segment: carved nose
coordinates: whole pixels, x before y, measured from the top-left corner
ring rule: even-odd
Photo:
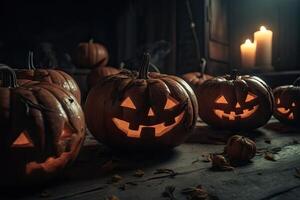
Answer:
[[[240,103],[239,105],[238,101],[235,107],[236,108],[241,108]]]
[[[154,116],[154,113],[151,107],[148,112],[148,116]]]

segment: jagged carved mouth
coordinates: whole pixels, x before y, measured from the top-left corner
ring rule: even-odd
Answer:
[[[30,174],[35,171],[38,170],[40,170],[48,172],[48,173],[55,172],[56,169],[63,168],[69,161],[69,157],[71,156],[71,152],[63,152],[60,156],[56,157],[50,157],[45,160],[45,162],[41,163],[39,163],[35,161],[29,162],[26,166],[26,174]]]
[[[278,112],[284,115],[290,113],[287,118],[291,120],[295,119],[294,118],[293,112],[291,112],[291,110],[287,108],[282,107],[278,107],[277,110]]]
[[[169,125],[165,125],[165,122],[154,125],[149,126],[143,125],[139,125],[139,126],[138,130],[133,130],[129,128],[130,123],[124,120],[118,119],[119,118],[114,118],[112,119],[117,128],[123,132],[129,137],[136,138],[140,138],[142,133],[143,129],[152,129],[155,134],[155,137],[160,137],[162,136],[179,124],[183,118],[184,114],[184,112],[181,112],[176,118],[175,116],[175,121],[173,124]]]
[[[255,106],[251,109],[243,109],[243,113],[239,114],[235,114],[237,113],[234,111],[229,112],[231,113],[226,113],[222,110],[218,109],[215,109],[214,112],[220,119],[227,119],[231,121],[237,120],[236,119],[236,118],[240,119],[244,119],[249,117],[254,114],[257,110],[259,106],[257,105]]]

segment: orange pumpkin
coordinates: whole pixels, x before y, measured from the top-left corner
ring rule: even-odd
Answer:
[[[213,76],[206,74],[205,75],[206,61],[203,57],[201,67],[201,72],[193,72],[187,73],[183,75],[182,76],[182,77],[191,87],[195,89],[199,86],[204,82],[209,79],[213,78]]]
[[[287,85],[278,87],[273,90],[273,92],[275,99],[275,103],[274,116],[281,122],[288,125],[300,126],[300,77],[292,84],[294,85]]]
[[[230,75],[228,75],[214,78],[206,81],[195,91],[198,98],[199,110],[199,116],[203,121],[212,126],[219,128],[235,130],[255,129],[267,123],[273,113],[274,99],[272,92],[268,85],[261,79],[255,76],[243,75],[245,76],[238,76],[235,71]]]
[[[225,152],[229,159],[229,160],[233,161],[237,161],[242,162],[248,161],[254,157],[256,153],[256,146],[255,142],[250,139],[249,138],[238,135],[233,135],[235,136],[230,137],[225,148]]]
[[[110,76],[99,82],[92,88],[88,95],[85,107],[85,111],[87,122],[89,129],[94,136],[102,142],[117,148],[134,149],[143,149],[152,150],[156,148],[162,149],[165,148],[171,148],[180,144],[186,139],[188,135],[195,125],[197,114],[197,103],[195,95],[192,90],[182,79],[156,73],[148,73],[150,55],[145,54],[143,63],[140,69],[139,73],[121,73]]]
[[[106,66],[107,64],[109,59],[109,55],[107,50],[105,46],[99,43],[94,43],[92,39],[89,42],[81,43],[78,46],[75,53],[75,57],[74,62],[75,60],[75,65],[80,68],[93,68],[99,66]]]

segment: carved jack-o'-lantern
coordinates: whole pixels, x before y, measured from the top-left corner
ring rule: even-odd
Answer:
[[[292,125],[298,125],[299,127],[300,119],[300,78],[299,78],[293,83],[295,84],[291,85],[281,86],[274,89],[275,104],[274,115],[277,119],[283,123],[289,124]]]
[[[266,83],[257,77],[253,76],[238,76],[233,72],[232,76],[217,77],[206,81],[197,89],[196,94],[198,98],[199,114],[203,121],[212,126],[221,128],[232,129],[253,129],[262,126],[268,121],[272,114],[273,108],[273,95]]]
[[[1,185],[26,185],[40,183],[54,177],[59,172],[71,163],[76,157],[79,151],[85,135],[85,127],[84,116],[80,106],[72,94],[53,84],[28,81],[23,81],[21,86],[16,85],[16,76],[13,70],[5,66],[0,66],[1,75],[0,94],[0,153],[0,167]]]
[[[149,60],[149,56],[147,53],[144,57],[144,62],[138,74],[130,73],[122,73],[110,76],[97,84],[90,92],[86,102],[85,111],[88,127],[93,135],[104,143],[118,147],[124,147],[128,149],[142,148],[147,149],[153,149],[154,147],[167,148],[176,146],[183,142],[192,128],[194,127],[197,115],[197,104],[196,99],[192,90],[183,80],[180,81],[167,75],[153,74],[148,73]]]

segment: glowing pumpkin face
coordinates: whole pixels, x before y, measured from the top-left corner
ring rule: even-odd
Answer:
[[[274,116],[280,121],[289,125],[294,125],[299,126],[300,118],[300,111],[299,107],[300,103],[300,87],[296,85],[289,85],[285,86],[281,86],[274,89],[273,94],[274,92],[275,101],[275,105]]]
[[[237,130],[244,129],[253,129],[263,125],[268,121],[272,114],[273,106],[273,96],[270,89],[266,84],[266,83],[257,77],[251,76],[236,76],[232,75],[228,76],[214,78],[203,83],[196,92],[198,98],[199,110],[199,116],[203,121],[212,126],[220,128]]]
[[[257,97],[257,96],[249,92],[248,93],[244,102],[245,103],[241,103],[237,102],[232,110],[228,113],[227,113],[219,107],[218,105],[219,109],[214,109],[214,113],[221,119],[228,120],[235,120],[244,119],[250,117],[256,112],[259,107],[259,105],[255,104],[255,100]],[[216,104],[225,106],[229,104],[225,97],[225,96],[222,95],[216,99],[215,102]],[[243,106],[243,107],[241,106],[242,104]]]
[[[152,126],[150,120],[155,121],[155,114],[152,108],[150,106],[149,109],[147,113],[146,121],[149,121],[150,123],[144,123],[146,124],[141,123],[136,130],[130,128],[130,122],[122,119],[114,118],[112,119],[115,125],[123,132],[129,137],[138,138],[140,138],[143,131],[146,130],[152,130],[154,137],[160,137],[167,133],[167,132],[171,130],[182,121],[184,115],[184,111],[180,112],[180,114],[174,117],[174,123],[171,123],[168,125],[164,122],[153,124],[152,123]],[[165,104],[164,109],[170,111],[174,109],[179,103],[179,102],[169,96]],[[121,106],[125,109],[131,109],[134,113],[136,110],[136,108],[130,97],[127,97],[121,104]],[[148,124],[150,125],[145,125]]]
[[[295,102],[291,102],[291,105],[287,105],[287,107],[283,107],[285,106],[281,104],[281,102],[280,98],[277,98],[276,103],[276,112],[277,112],[283,116],[284,116],[289,120],[294,120],[294,114],[293,110],[296,108],[296,104]]]
[[[27,185],[40,183],[52,178],[56,175],[76,158],[84,139],[85,133],[85,127],[84,116],[80,106],[72,94],[55,85],[28,81],[19,88],[16,82],[14,71],[10,68],[1,66],[0,71],[4,77],[0,85],[0,94],[1,98],[0,105],[0,117],[1,121],[0,126],[0,152],[2,152],[0,156],[0,175],[4,181],[0,182],[0,185]]]
[[[170,148],[178,145],[182,143],[194,126],[197,118],[197,102],[194,94],[191,88],[181,78],[158,74],[152,74],[148,73],[148,65],[146,61],[138,74],[132,73],[121,73],[107,77],[104,81],[100,82],[90,91],[87,99],[85,108],[88,128],[94,136],[102,142],[118,148],[135,149],[152,149]]]

